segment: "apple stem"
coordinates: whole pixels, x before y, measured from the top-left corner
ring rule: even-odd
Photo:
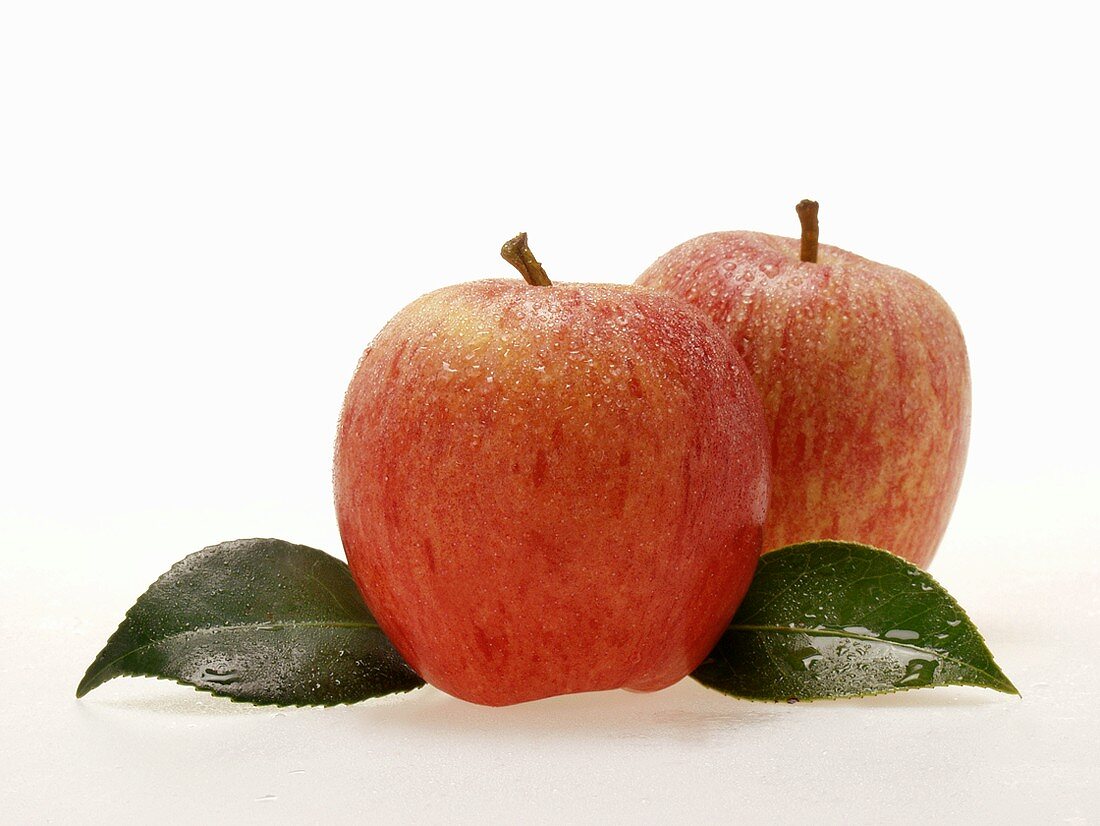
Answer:
[[[800,258],[802,262],[816,263],[818,258],[818,237],[819,233],[818,218],[818,212],[819,206],[818,202],[810,200],[803,200],[796,205],[796,209],[801,225],[801,237]]]
[[[501,255],[506,261],[516,268],[530,285],[547,287],[552,286],[550,279],[541,264],[536,260],[527,243],[527,236],[526,232],[521,232],[502,246]]]

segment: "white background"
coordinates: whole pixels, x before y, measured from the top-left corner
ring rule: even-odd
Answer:
[[[10,3],[0,6],[0,584],[0,819],[5,822],[498,821],[890,821],[1100,822],[1098,692],[1097,381],[1098,259],[1095,25],[1082,5],[857,4],[569,4]],[[969,611],[1024,699],[962,688],[797,707],[737,703],[687,681],[658,695],[578,695],[498,711],[469,706],[433,690],[333,710],[254,710],[154,680],[115,680],[76,702],[74,685],[135,597],[179,557],[224,539],[272,535],[341,553],[330,498],[331,445],[343,391],[362,349],[390,316],[423,291],[476,277],[512,275],[496,250],[521,229],[554,279],[629,282],[667,248],[711,229],[796,233],[795,202],[806,196],[822,202],[822,240],[921,275],[954,306],[968,340],[974,378],[973,446],[956,514],[932,571]]]

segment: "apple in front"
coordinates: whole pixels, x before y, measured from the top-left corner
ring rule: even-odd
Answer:
[[[365,352],[348,389],[338,432],[334,471],[336,509],[345,550],[354,578],[385,633],[413,668],[432,685],[474,704],[505,705],[559,694],[620,688],[649,691],[672,685],[694,669],[721,636],[749,585],[759,556],[768,492],[767,433],[760,399],[744,363],[710,319],[679,299],[631,286],[562,284],[536,286],[518,281],[486,280],[441,289],[415,301],[390,321]]]
[[[771,434],[772,492],[764,539],[764,551],[803,541],[828,538],[861,542],[894,552],[920,566],[929,564],[945,531],[961,482],[968,441],[970,414],[970,376],[965,344],[956,317],[935,290],[913,275],[830,246],[817,246],[816,203],[804,202],[798,206],[805,226],[801,240],[748,232],[717,232],[688,241],[659,258],[636,282],[690,300],[715,320],[744,358],[761,393]]]

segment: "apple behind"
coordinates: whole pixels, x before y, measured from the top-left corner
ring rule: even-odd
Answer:
[[[749,232],[718,232],[694,238],[663,255],[638,278],[638,284],[682,297],[710,315],[745,360],[762,395],[771,437],[772,498],[764,534],[765,551],[804,541],[823,539],[854,541],[886,549],[926,568],[944,535],[961,482],[969,435],[970,377],[966,348],[958,321],[939,294],[916,276],[816,242],[816,203],[814,207],[813,246],[816,262],[801,260],[806,241]]]

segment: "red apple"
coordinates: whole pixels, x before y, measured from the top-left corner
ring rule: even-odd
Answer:
[[[817,242],[816,202],[798,205],[805,229],[801,240],[747,232],[719,232],[699,237],[670,250],[643,273],[636,283],[685,298],[712,317],[743,356],[762,395],[771,434],[772,496],[764,533],[764,551],[806,540],[829,538],[857,541],[887,549],[923,567],[930,562],[945,531],[960,484],[969,437],[970,381],[966,348],[957,320],[943,299],[927,284],[908,273]]]
[[[336,509],[347,558],[359,588],[385,633],[413,668],[437,688],[471,702],[500,706],[559,694],[618,688],[657,690],[676,682],[697,667],[727,626],[756,569],[768,492],[767,435],[759,396],[742,361],[710,319],[680,300],[633,286],[578,284],[539,286],[518,281],[484,280],[428,293],[396,315],[366,350],[348,389],[338,433],[334,471]],[[550,285],[519,236],[511,251],[529,280]]]

